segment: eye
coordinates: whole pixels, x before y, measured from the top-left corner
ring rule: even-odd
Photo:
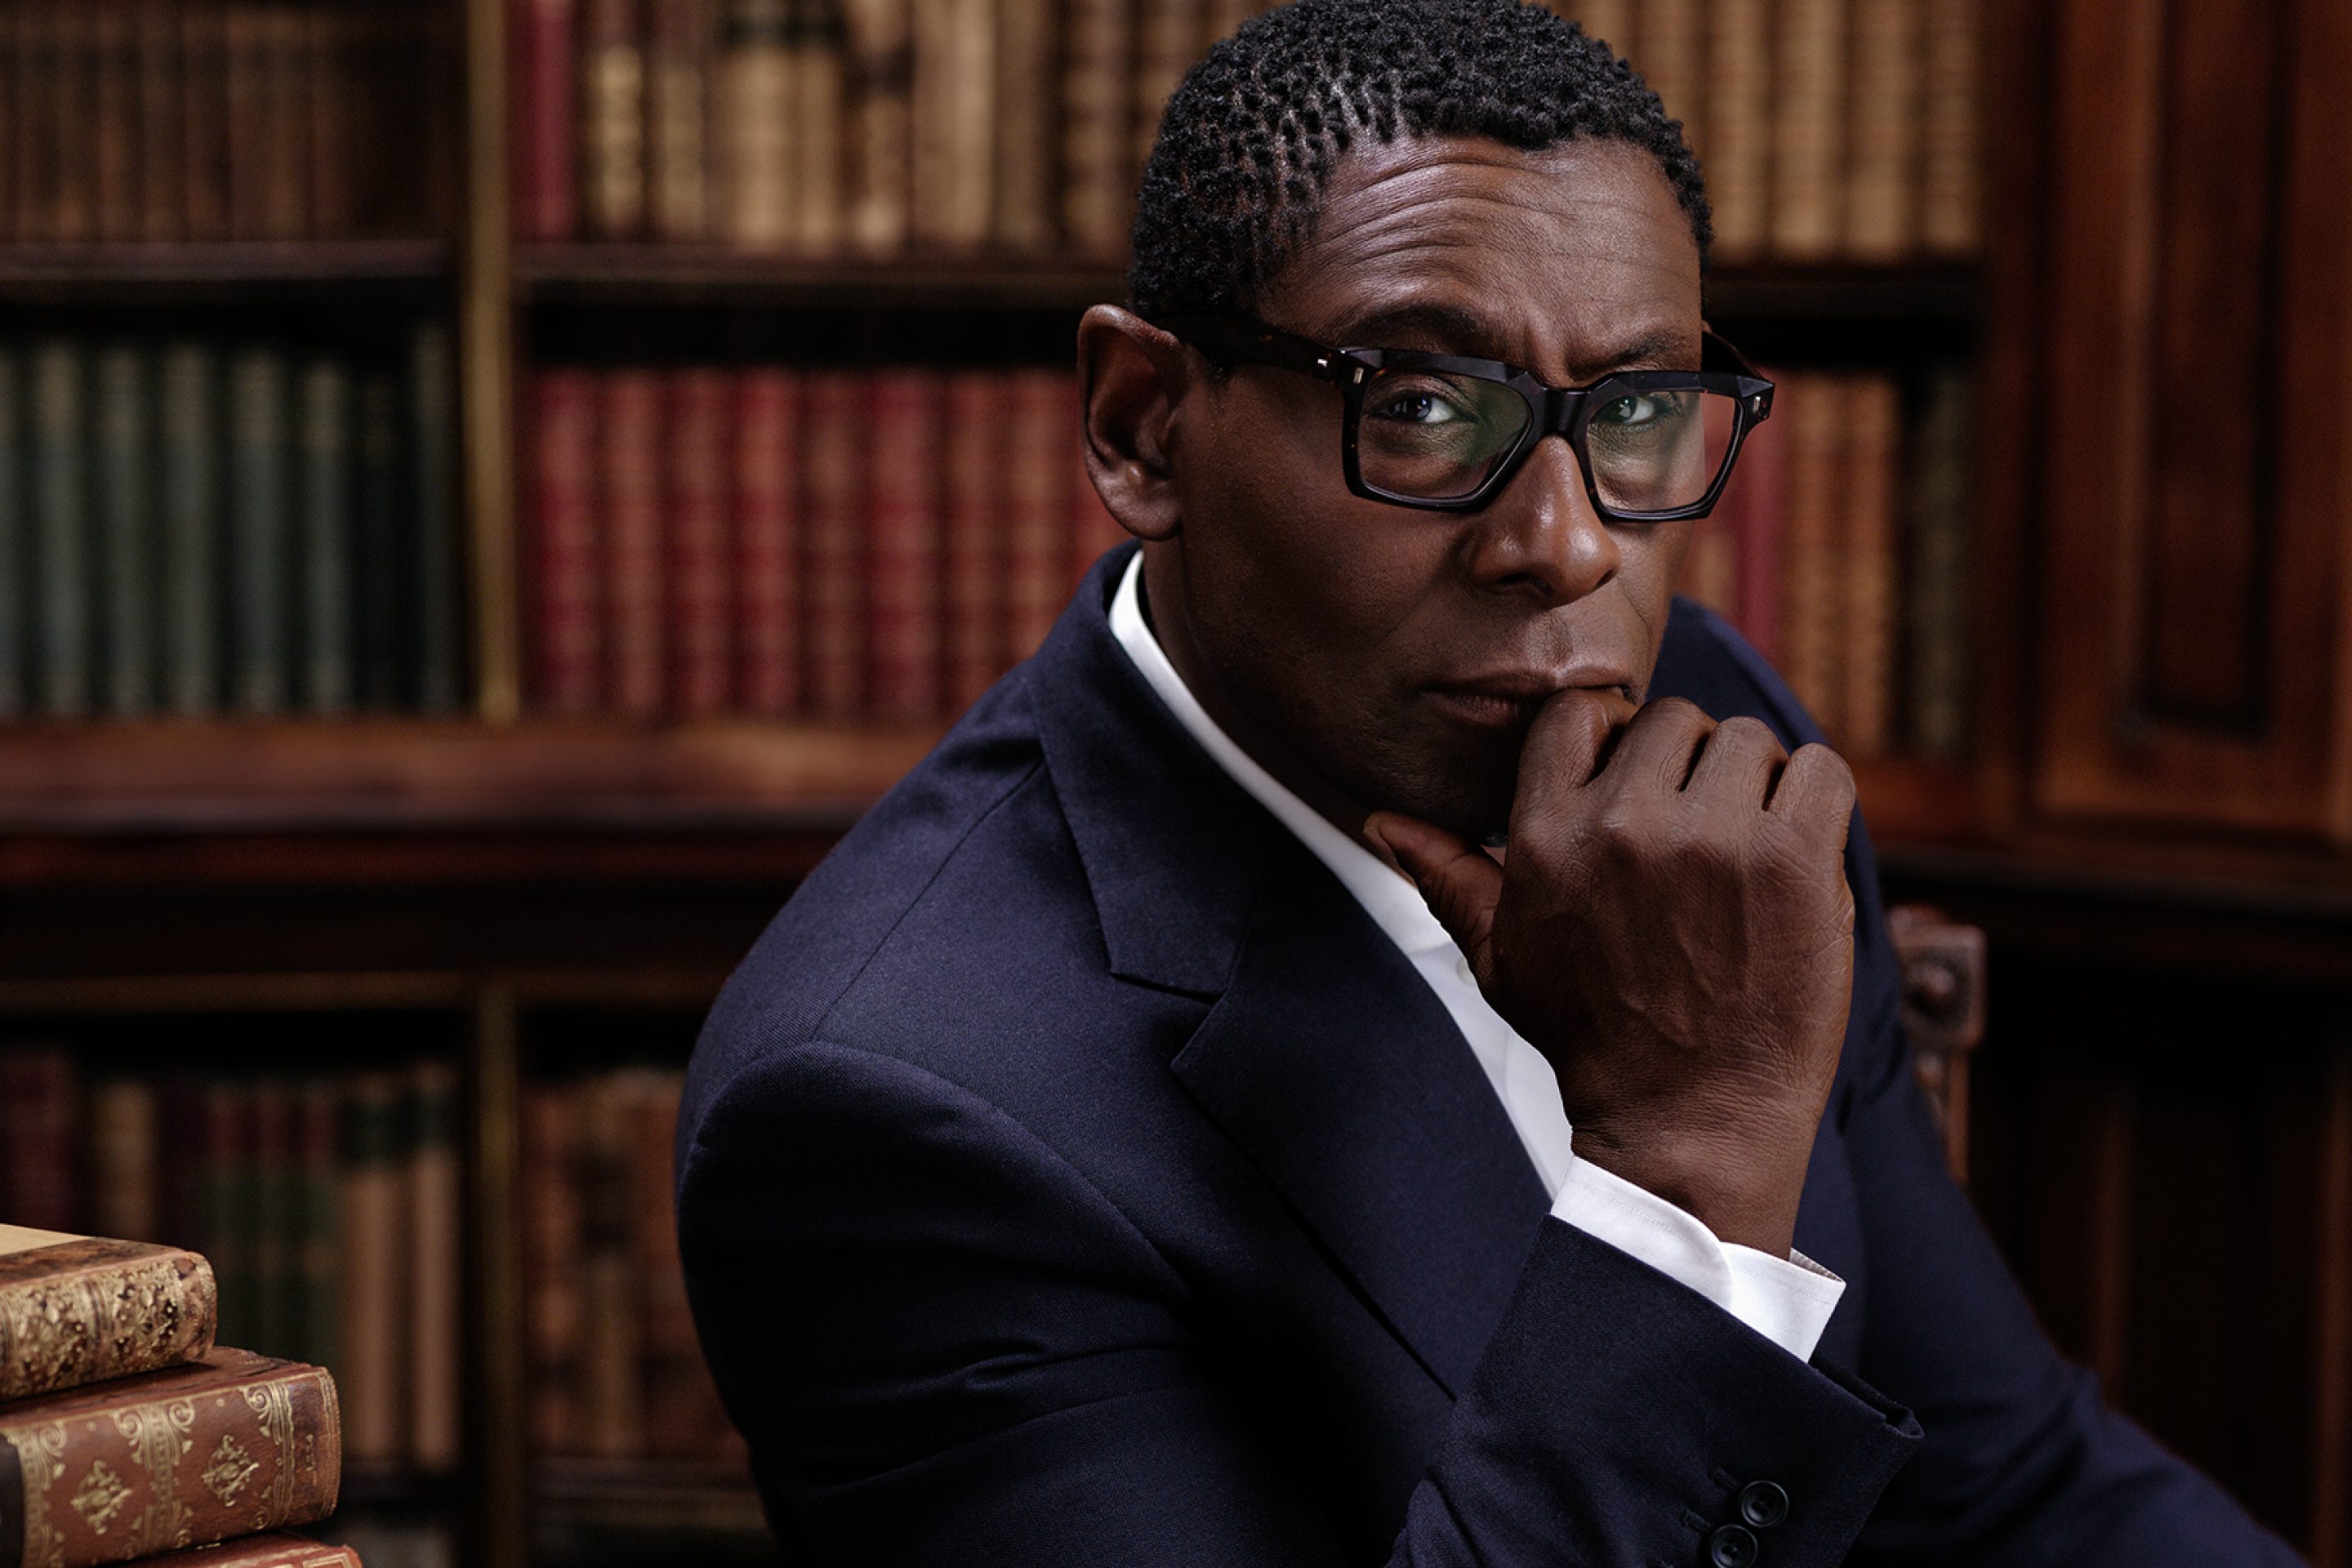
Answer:
[[[1441,391],[1427,386],[1384,389],[1377,401],[1365,409],[1371,417],[1402,424],[1430,426],[1456,422],[1471,417],[1470,411]]]
[[[1615,399],[1601,407],[1593,416],[1593,423],[1609,425],[1622,428],[1636,428],[1655,422],[1667,413],[1665,400],[1651,395],[1633,394]]]

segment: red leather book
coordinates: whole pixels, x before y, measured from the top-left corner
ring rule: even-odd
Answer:
[[[1003,524],[1000,480],[1006,388],[1002,374],[993,372],[964,371],[950,374],[945,391],[943,537],[943,621],[945,696],[950,711],[961,711],[983,692],[1003,670]]]
[[[1006,533],[1006,634],[1009,660],[1025,658],[1042,641],[1067,599],[1069,449],[1076,426],[1076,393],[1072,376],[1061,371],[1025,369],[1011,372],[1008,386],[1004,509]]]
[[[336,1508],[341,1465],[340,1426],[334,1382],[323,1369],[217,1347],[197,1362],[0,1406],[0,1561],[63,1568],[85,1568],[325,1518]]]
[[[600,563],[595,532],[595,384],[587,371],[566,368],[538,372],[530,386],[530,454],[526,516],[529,611],[526,626],[530,688],[537,703],[550,711],[572,714],[593,712],[603,704],[604,625]]]
[[[231,233],[228,163],[232,116],[229,106],[228,28],[224,7],[191,5],[178,6],[183,118],[179,121],[185,238],[199,241],[226,239]]]
[[[123,1568],[363,1568],[358,1552],[351,1547],[330,1545],[287,1532],[274,1531],[201,1548],[140,1559]]]
[[[152,1243],[79,1236],[0,1225],[0,1402],[11,1402],[143,1373],[202,1356],[213,1348],[217,1302],[215,1277],[208,1260],[190,1251]]]
[[[79,1090],[74,1058],[64,1047],[27,1046],[0,1053],[0,1147],[5,1147],[5,1184],[0,1184],[1,1218],[36,1231],[64,1232],[74,1226],[75,1153]]]
[[[515,108],[514,204],[519,236],[526,239],[548,241],[571,238],[578,228],[576,70],[579,55],[576,40],[576,0],[509,0],[510,74]]]
[[[522,1093],[520,1180],[523,1196],[521,1232],[527,1379],[525,1406],[531,1454],[536,1458],[571,1453],[580,1442],[584,1423],[583,1395],[588,1305],[582,1288],[583,1221],[579,1163],[581,1100],[575,1086],[537,1082]]]
[[[807,546],[807,667],[809,707],[818,716],[835,719],[862,717],[866,700],[866,560],[863,433],[869,405],[865,376],[849,372],[824,372],[806,378],[803,424],[806,442],[803,500]]]
[[[1783,521],[1787,501],[1786,445],[1791,422],[1785,405],[1769,419],[1750,430],[1742,447],[1723,500],[1736,542],[1737,626],[1768,660],[1777,663],[1781,655],[1780,616],[1782,588]],[[1769,371],[1764,374],[1785,384],[1785,378]]]
[[[653,717],[662,710],[667,694],[661,467],[662,382],[658,372],[630,368],[605,373],[601,385],[601,491],[611,707],[631,717]]]
[[[680,714],[707,717],[728,707],[731,680],[730,552],[727,536],[728,421],[732,391],[727,375],[718,369],[699,368],[674,372],[668,379],[666,453],[667,520],[669,536],[667,554],[672,707]]]
[[[773,367],[741,372],[734,381],[732,489],[734,617],[737,707],[746,713],[775,718],[799,710],[802,687],[801,458],[800,384],[796,374]]]
[[[933,716],[940,705],[940,426],[945,387],[940,375],[917,370],[889,370],[876,374],[870,387],[868,474],[870,710],[878,719],[914,720]]]

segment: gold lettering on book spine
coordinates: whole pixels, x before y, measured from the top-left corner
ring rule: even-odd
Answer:
[[[130,1407],[112,1413],[113,1425],[131,1446],[131,1460],[148,1476],[151,1499],[136,1525],[142,1553],[184,1549],[193,1543],[194,1514],[180,1496],[175,1472],[192,1447],[195,1411],[192,1398],[178,1398]]]
[[[61,1421],[7,1433],[18,1455],[24,1496],[23,1568],[62,1568],[65,1553],[64,1538],[50,1519],[48,1492],[62,1472],[68,1444],[67,1429]]]
[[[268,1443],[276,1465],[268,1486],[257,1496],[252,1528],[257,1531],[272,1528],[291,1519],[298,1468],[295,1413],[291,1388],[282,1380],[248,1386],[243,1391],[247,1403],[260,1418],[261,1434]]]

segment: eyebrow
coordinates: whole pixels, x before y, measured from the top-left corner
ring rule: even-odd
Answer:
[[[1414,338],[1446,345],[1445,351],[1515,363],[1507,354],[1496,352],[1507,337],[1496,322],[1471,308],[1444,301],[1414,301],[1375,310],[1349,321],[1332,340],[1344,346],[1368,347],[1398,346],[1387,340]],[[1678,352],[1689,353],[1689,345],[1675,331],[1662,331],[1626,340],[1591,357],[1574,380],[1580,384],[1617,369],[1660,364]]]

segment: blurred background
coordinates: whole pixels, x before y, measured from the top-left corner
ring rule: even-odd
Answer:
[[[1168,89],[1249,0],[6,0],[0,20],[0,1214],[17,1223],[194,1245],[220,1270],[225,1342],[328,1363],[343,1389],[346,1538],[377,1568],[773,1561],[668,1262],[669,1139],[680,1070],[708,1001],[793,884],[978,690],[1033,647],[1112,531],[1076,468],[1071,328],[1086,304],[1116,299],[1134,179]],[[1777,661],[1855,763],[1890,891],[1986,932],[1990,1005],[1960,1140],[1977,1203],[2058,1342],[2102,1373],[2115,1398],[2327,1565],[2352,1554],[2352,16],[2332,0],[1562,0],[1644,71],[1700,150],[1717,214],[1710,319],[1782,383],[1779,409],[1694,548],[1686,591],[1725,610]]]

